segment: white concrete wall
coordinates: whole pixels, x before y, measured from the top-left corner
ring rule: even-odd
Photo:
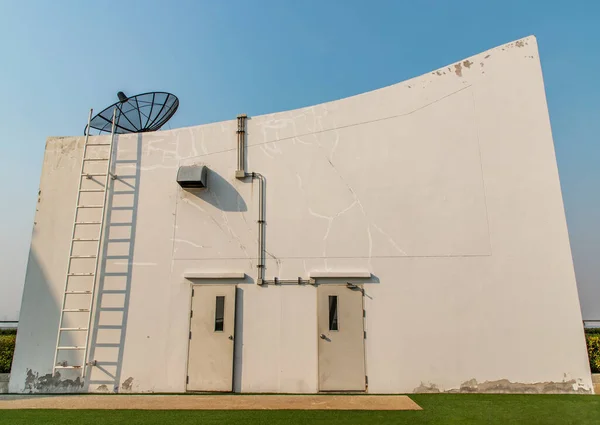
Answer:
[[[400,393],[418,391],[588,391],[592,387],[536,39],[530,37],[499,47],[411,80],[361,95],[303,109],[250,118],[248,124],[247,170],[259,172],[266,177],[266,278],[307,278],[311,271],[370,271],[374,277],[366,283],[366,362],[370,393]],[[317,392],[316,290],[309,286],[256,287],[258,186],[234,179],[236,164],[236,121],[118,138],[116,170],[123,178],[116,181],[114,190],[132,190],[131,194],[111,197],[111,207],[134,205],[134,214],[113,210],[111,220],[134,221],[133,228],[111,227],[109,238],[132,239],[134,244],[108,242],[107,253],[124,257],[107,260],[105,271],[125,271],[125,278],[106,276],[99,288],[103,307],[125,307],[125,327],[96,330],[92,358],[107,364],[93,370],[87,391],[185,391],[191,287],[182,274],[187,270],[246,272],[249,277],[239,285],[241,297],[236,344],[235,389],[250,392]],[[11,392],[82,388],[49,380],[63,285],[83,138],[51,138],[47,146],[11,383]],[[179,165],[200,162],[210,167],[209,190],[195,195],[180,189],[175,180]],[[95,324],[120,323],[122,313],[96,310]],[[124,290],[123,294],[105,293],[111,288]],[[101,347],[104,340],[116,347]]]

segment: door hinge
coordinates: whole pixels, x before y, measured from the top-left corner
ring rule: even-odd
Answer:
[[[192,287],[192,298],[194,295],[194,290]]]
[[[365,375],[365,384],[368,385],[368,376]]]
[[[364,331],[364,339],[367,339],[367,333],[368,332]]]
[[[189,384],[189,376],[186,376],[186,384]]]
[[[363,318],[366,318],[366,310],[363,309]]]
[[[189,334],[189,338],[191,341],[192,337],[192,333],[190,330]]]
[[[191,319],[193,316],[193,310],[191,310],[190,317]]]

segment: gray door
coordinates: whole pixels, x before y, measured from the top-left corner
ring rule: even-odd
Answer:
[[[232,391],[235,309],[235,285],[195,285],[193,289],[192,302],[192,311],[190,321],[190,335],[188,361],[188,372],[187,391],[220,391],[227,392]]]
[[[364,340],[363,315],[363,296],[360,288],[351,289],[344,285],[332,285],[322,284],[317,287],[318,326],[319,340],[318,344],[319,378],[319,391],[365,391]]]

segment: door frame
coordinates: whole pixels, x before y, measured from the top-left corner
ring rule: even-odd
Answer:
[[[317,341],[316,347],[317,363],[317,392],[325,394],[346,393],[358,394],[363,393],[368,393],[367,353],[366,346],[366,317],[365,294],[364,285],[360,283],[355,284],[350,282],[344,283],[319,283],[315,285],[316,306],[317,310],[316,326],[315,333]],[[320,337],[319,330],[319,312],[318,305],[319,299],[318,286],[322,286],[320,285],[332,287],[330,286],[344,287],[350,290],[356,290],[361,292],[362,320],[363,340],[362,338],[363,354],[363,361],[365,385],[365,390],[320,390],[320,373],[319,350],[319,341]]]
[[[193,292],[195,286],[205,287],[208,286],[214,287],[233,286],[236,296],[234,300],[233,334],[234,338],[233,342],[232,363],[232,390],[224,393],[234,393],[235,386],[233,381],[235,378],[235,349],[236,345],[235,341],[236,337],[236,331],[237,295],[238,283],[197,283],[191,282],[190,285],[188,309],[188,334],[186,354],[185,374],[183,378],[186,393],[203,393],[203,391],[188,390],[188,378],[191,340],[188,335],[191,331],[192,322]],[[211,392],[210,390],[205,392]]]

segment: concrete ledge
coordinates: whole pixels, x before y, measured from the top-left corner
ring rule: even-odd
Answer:
[[[10,374],[4,373],[0,375],[0,394],[7,393],[8,393],[9,382]]]
[[[169,410],[326,410],[422,410],[420,406],[407,396],[399,395],[380,396],[372,395],[211,395],[107,395],[100,396],[90,395],[57,396],[14,395],[0,397],[0,409],[110,409]]]
[[[212,272],[190,271],[185,271],[183,276],[187,279],[239,279],[241,280],[245,278],[245,273],[241,272]]]
[[[331,279],[339,278],[343,279],[344,278],[371,278],[371,273],[367,271],[342,272],[324,271],[317,271],[313,272],[310,272],[310,279],[327,278],[333,278]]]

